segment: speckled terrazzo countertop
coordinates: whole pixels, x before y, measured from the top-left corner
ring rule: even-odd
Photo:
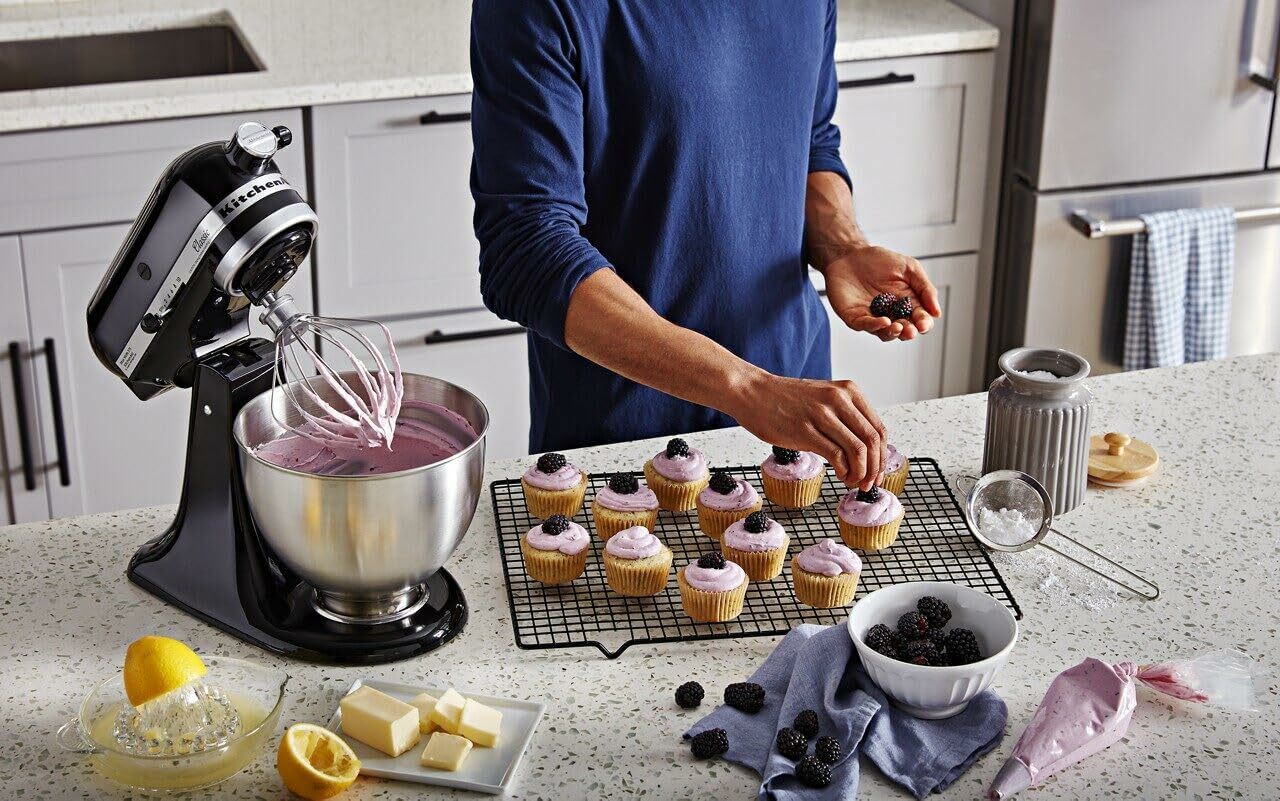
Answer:
[[[549,708],[507,796],[511,798],[752,798],[758,783],[749,771],[720,762],[694,762],[678,737],[694,715],[680,712],[670,699],[675,685],[694,677],[714,688],[746,676],[771,650],[774,638],[634,647],[612,662],[587,649],[529,652],[515,649],[495,542],[492,510],[486,495],[464,542],[449,565],[471,602],[471,620],[457,640],[431,655],[374,669],[319,667],[275,658],[177,612],[129,584],[122,573],[134,548],[166,527],[172,508],[142,510],[0,529],[0,571],[6,586],[0,605],[0,731],[0,784],[5,798],[127,798],[127,794],[98,777],[82,757],[59,752],[52,735],[96,680],[117,669],[125,644],[146,632],[175,635],[205,652],[275,663],[293,675],[282,722],[326,721],[344,688],[359,675],[543,700]],[[1239,647],[1276,669],[1280,572],[1280,422],[1280,354],[1094,379],[1096,431],[1125,430],[1158,445],[1165,466],[1143,486],[1127,490],[1090,490],[1085,505],[1060,520],[1060,527],[1151,575],[1164,591],[1152,604],[1116,596],[1064,571],[1049,575],[1036,559],[1005,560],[1001,568],[1024,612],[1022,640],[994,686],[1009,704],[1009,735],[997,751],[980,761],[945,794],[948,798],[976,798],[997,771],[1055,673],[1087,656],[1151,661],[1209,647]],[[1275,798],[1274,777],[1280,773],[1280,713],[1245,715],[1176,708],[1144,694],[1125,742],[1027,792],[1026,798]],[[936,457],[950,477],[979,468],[985,396],[973,395],[895,407],[884,412],[895,442],[908,454]],[[199,798],[281,798],[272,755],[263,755],[247,770]],[[576,451],[570,457],[587,470],[635,469],[659,447],[657,440]],[[739,428],[691,437],[716,462],[745,463],[761,458],[763,446]],[[437,798],[447,791],[365,778],[344,799]],[[863,772],[862,798],[908,798],[871,768]],[[522,461],[491,464],[487,480],[517,476]],[[1280,691],[1274,677],[1264,694],[1275,705]]]
[[[224,22],[235,24],[266,70],[255,73],[0,93],[0,132],[394,98],[417,97],[470,92],[468,49],[470,3],[465,0],[177,0],[82,0],[45,3],[0,0],[0,41],[187,26]],[[992,48],[997,42],[998,29],[945,0],[840,0],[837,59],[843,61]]]

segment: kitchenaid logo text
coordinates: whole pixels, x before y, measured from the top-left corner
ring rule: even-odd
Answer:
[[[282,177],[277,179],[252,183],[248,190],[224,201],[217,209],[220,216],[225,219],[230,216],[243,205],[251,204],[257,196],[266,193],[274,188],[287,186]]]

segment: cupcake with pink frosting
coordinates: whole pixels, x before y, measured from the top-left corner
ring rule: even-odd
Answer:
[[[661,592],[666,586],[673,559],[672,552],[645,526],[634,526],[623,530],[610,537],[605,546],[603,560],[607,584],[615,591],[623,595],[636,597],[651,596]]]
[[[689,617],[700,622],[723,622],[735,618],[741,613],[749,580],[741,566],[725,559],[721,553],[715,552],[704,555],[677,571],[677,580],[684,611]]]
[[[696,495],[708,484],[709,474],[706,458],[702,452],[692,447],[683,438],[671,438],[664,449],[643,465],[647,483],[657,496],[661,507],[671,511],[685,511],[694,508]]]
[[[591,509],[597,536],[606,541],[622,530],[635,526],[642,526],[652,531],[657,521],[659,502],[655,493],[633,475],[626,473],[610,475],[607,485],[596,493]]]
[[[862,564],[860,558],[849,548],[834,539],[825,539],[803,549],[791,561],[791,570],[796,597],[801,603],[818,608],[835,608],[848,606],[854,598]]]
[[[520,546],[527,572],[535,580],[545,584],[561,584],[571,582],[583,574],[589,554],[590,535],[583,527],[562,515],[553,515],[520,538]]]
[[[527,508],[532,516],[545,519],[557,514],[572,517],[581,509],[589,477],[558,453],[546,453],[522,476],[521,483]]]
[[[886,456],[878,484],[895,495],[902,495],[909,471],[909,460],[893,444],[887,444],[886,449]]]
[[[761,465],[764,492],[767,498],[778,506],[795,509],[806,508],[816,502],[822,487],[826,464],[818,455],[807,451],[800,451],[773,446],[772,452]]]
[[[896,495],[879,486],[873,486],[869,491],[857,489],[848,492],[839,503],[838,510],[839,527],[842,539],[849,547],[872,551],[889,547],[896,540],[900,524],[904,516],[904,508]]]
[[[719,540],[727,527],[736,521],[743,519],[762,508],[762,502],[755,488],[744,480],[734,478],[724,470],[714,470],[708,484],[696,497],[699,525],[703,532],[714,539]]]
[[[782,572],[789,544],[789,537],[781,524],[765,515],[764,511],[757,511],[727,527],[720,540],[722,552],[727,559],[741,566],[751,581],[763,581],[775,578]]]

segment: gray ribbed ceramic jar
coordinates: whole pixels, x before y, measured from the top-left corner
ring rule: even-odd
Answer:
[[[1086,486],[1092,394],[1084,382],[1091,365],[1082,357],[1066,350],[1047,348],[1019,348],[1005,352],[998,361],[1002,374],[989,387],[982,473],[1005,469],[1021,470],[1039,480],[1052,498],[1054,516],[1069,512],[1083,501]],[[1027,374],[1037,371],[1048,371],[1057,377],[1036,377]]]

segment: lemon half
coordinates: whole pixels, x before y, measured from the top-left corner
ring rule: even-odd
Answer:
[[[289,727],[283,736],[277,753],[276,769],[290,791],[312,801],[330,798],[347,789],[357,778],[361,764],[354,752],[339,736],[324,728],[313,724],[301,723]]]
[[[126,653],[123,672],[123,680],[126,693],[131,704],[137,707],[175,690],[205,675],[206,667],[198,655],[184,643],[175,639],[159,636],[144,636],[129,645]]]

